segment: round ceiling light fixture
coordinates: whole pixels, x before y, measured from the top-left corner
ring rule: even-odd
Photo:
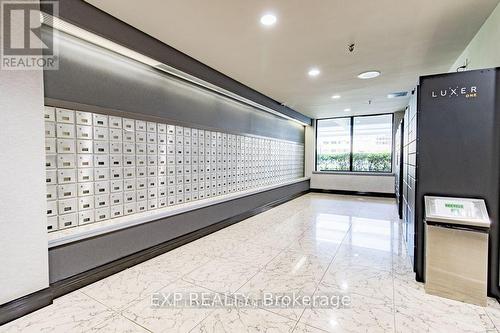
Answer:
[[[273,14],[268,13],[268,14],[263,15],[260,20],[261,24],[265,25],[266,26],[270,26],[274,25],[277,21],[277,17]]]
[[[381,73],[380,71],[374,70],[370,70],[372,71],[367,71],[359,74],[358,77],[358,78],[363,79],[370,79],[378,77]]]
[[[344,108],[344,112],[349,112],[352,110],[350,108],[346,108],[345,110]]]
[[[312,68],[308,71],[308,75],[312,77],[315,77],[319,75],[320,74],[320,70],[317,68]]]
[[[338,95],[334,95],[330,98],[335,99],[340,99],[341,97],[341,96],[337,94]]]

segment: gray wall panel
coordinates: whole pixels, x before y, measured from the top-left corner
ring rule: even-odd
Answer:
[[[269,203],[304,191],[309,190],[309,180],[285,186],[222,203],[174,216],[162,219],[77,242],[50,249],[49,250],[50,284],[55,282],[110,262],[123,257],[208,226],[226,219],[260,207]]]
[[[237,133],[253,134],[304,143],[304,127],[293,121],[281,118],[199,88],[147,66],[60,32],[60,36],[54,40],[59,50],[59,70],[45,71],[44,76],[45,94],[47,98],[117,110],[144,115],[160,117],[169,120]]]

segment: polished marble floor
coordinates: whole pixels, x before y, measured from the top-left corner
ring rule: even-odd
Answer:
[[[500,306],[494,299],[484,308],[426,295],[421,284],[415,281],[402,237],[402,228],[392,199],[329,195],[311,193],[191,243],[55,300],[54,304],[1,327],[0,332],[440,332],[496,332],[500,327]],[[274,295],[293,293],[300,296],[343,295],[350,302],[341,307],[309,306],[305,304],[277,307],[263,306],[193,307],[158,306],[151,302],[155,295],[170,295],[176,293],[182,295],[219,295],[228,301],[243,296],[251,300],[259,300],[265,292]]]

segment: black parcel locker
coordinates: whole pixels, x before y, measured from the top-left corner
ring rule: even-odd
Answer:
[[[424,262],[425,237],[424,232],[424,195],[431,195],[481,198],[485,200],[492,223],[489,237],[488,284],[488,295],[499,297],[499,211],[500,165],[499,161],[500,149],[500,83],[499,68],[427,76],[421,77],[417,111],[417,160],[415,216],[415,268],[418,280],[425,281]]]

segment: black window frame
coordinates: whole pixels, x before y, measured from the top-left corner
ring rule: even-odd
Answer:
[[[379,174],[384,175],[393,173],[394,151],[394,113],[383,113],[379,114],[358,115],[352,116],[345,116],[322,118],[315,119],[315,164],[314,168],[315,172],[319,173],[358,174]],[[390,171],[353,171],[353,156],[354,134],[354,119],[357,118],[370,117],[381,116],[386,115],[391,115],[391,154]],[[322,120],[330,120],[332,119],[350,119],[350,151],[349,166],[349,170],[318,170],[318,155],[317,151],[318,141],[318,122]]]

